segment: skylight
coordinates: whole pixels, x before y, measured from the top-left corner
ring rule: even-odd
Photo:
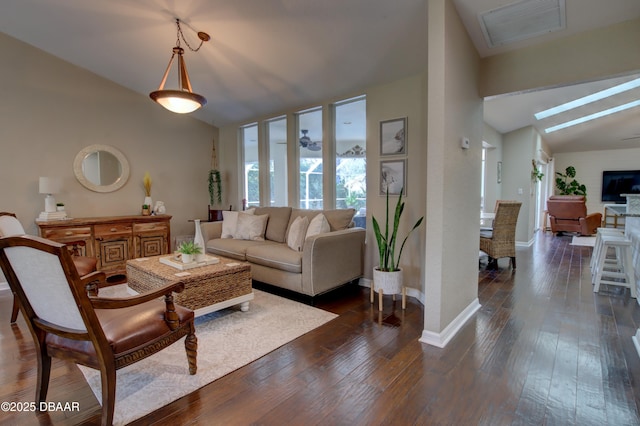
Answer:
[[[566,103],[534,114],[535,118],[539,120],[576,108],[632,89],[640,87],[640,78],[633,80],[595,93]],[[581,120],[582,118],[576,119]]]
[[[609,115],[629,109],[640,105],[640,99],[632,102],[615,107],[585,116],[563,123],[545,129],[545,133],[549,133],[589,121]]]

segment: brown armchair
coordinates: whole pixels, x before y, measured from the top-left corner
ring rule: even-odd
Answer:
[[[497,267],[497,259],[505,257],[509,257],[512,268],[516,269],[515,233],[518,215],[522,202],[499,200],[496,204],[495,217],[493,221],[493,227],[489,229],[482,229],[480,233],[480,241],[479,248],[489,256],[489,267]]]
[[[184,284],[180,282],[171,283],[155,291],[128,298],[113,299],[90,297],[84,288],[87,283],[97,279],[105,281],[105,273],[95,272],[81,278],[65,245],[37,237],[24,235],[0,238],[0,265],[12,290],[20,301],[20,308],[33,336],[38,360],[38,373],[36,393],[36,406],[40,408],[40,402],[46,401],[51,367],[51,357],[68,360],[100,371],[102,387],[102,425],[112,425],[115,400],[116,370],[141,360],[163,349],[185,336],[185,345],[190,374],[196,374],[197,339],[195,335],[194,312],[184,307],[174,305],[172,293],[184,290]]]
[[[0,212],[0,237],[23,235],[26,233],[21,223],[19,222],[14,213],[4,212]],[[93,257],[83,256],[74,253],[73,261],[78,271],[79,275],[83,276],[95,271],[97,267],[97,259]],[[14,296],[12,311],[10,322],[15,324],[19,310],[17,298]]]
[[[573,195],[560,195],[556,196],[551,196],[547,201],[547,209],[552,233],[573,232],[577,232],[581,235],[590,235],[595,234],[602,221],[602,213],[597,213],[587,214],[586,201],[585,196]]]

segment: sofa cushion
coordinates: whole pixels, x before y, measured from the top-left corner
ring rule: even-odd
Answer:
[[[264,237],[266,226],[269,216],[267,215],[256,215],[239,213],[238,217],[236,229],[234,236],[234,239],[250,240],[257,241],[264,241]]]
[[[319,234],[324,233],[330,232],[330,226],[323,213],[319,213],[310,221],[305,237],[305,239]]]
[[[242,260],[246,260],[246,252],[249,247],[266,244],[267,245],[277,245],[278,243],[263,241],[242,240],[236,239],[211,239],[206,244],[206,252],[219,255],[234,259]]]
[[[331,231],[343,230],[353,226],[353,218],[355,214],[355,209],[349,208],[348,209],[320,210],[293,209],[289,221],[289,226],[292,224],[296,217],[300,216],[307,217],[310,221],[320,213],[324,214],[329,224]]]
[[[238,214],[254,214],[255,209],[247,212],[229,211],[223,211],[223,218],[221,238],[234,238],[237,226]]]
[[[265,234],[265,239],[282,243],[286,242],[288,224],[292,209],[291,207],[259,207],[255,209],[255,214],[259,215],[268,214],[269,217]]]
[[[246,253],[246,260],[252,263],[261,265],[284,271],[295,273],[302,273],[302,252],[291,250],[285,243],[258,244],[254,244],[247,248]]]
[[[294,221],[289,229],[287,236],[287,244],[290,249],[297,251],[302,251],[302,249],[306,236],[307,229],[309,225],[309,220],[305,217],[297,217]]]

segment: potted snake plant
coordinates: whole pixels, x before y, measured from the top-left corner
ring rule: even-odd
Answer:
[[[424,217],[419,219],[405,237],[396,256],[396,244],[399,238],[398,231],[400,220],[404,210],[405,204],[402,200],[403,188],[401,189],[395,209],[393,219],[392,228],[389,227],[389,191],[387,191],[386,198],[386,214],[383,233],[379,224],[376,218],[372,216],[373,228],[379,252],[379,265],[373,269],[374,287],[375,291],[382,289],[384,293],[391,294],[397,294],[401,292],[403,283],[402,280],[402,270],[400,267],[400,260],[406,242],[410,234],[421,225]]]

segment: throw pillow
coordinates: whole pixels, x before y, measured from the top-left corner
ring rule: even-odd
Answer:
[[[254,211],[239,212],[237,211],[223,211],[223,222],[222,227],[221,238],[233,238],[236,232],[238,216],[239,213],[248,214],[253,214]]]
[[[237,227],[233,238],[236,239],[260,241],[264,241],[264,235],[268,218],[268,215],[256,215],[244,213],[239,213],[237,219]]]
[[[287,237],[287,245],[293,250],[298,251],[302,251],[307,230],[309,223],[308,218],[304,217],[297,217],[293,222],[289,229]]]
[[[324,214],[320,213],[313,218],[309,224],[307,229],[305,239],[322,233],[326,233],[330,231],[330,227],[328,222]]]

